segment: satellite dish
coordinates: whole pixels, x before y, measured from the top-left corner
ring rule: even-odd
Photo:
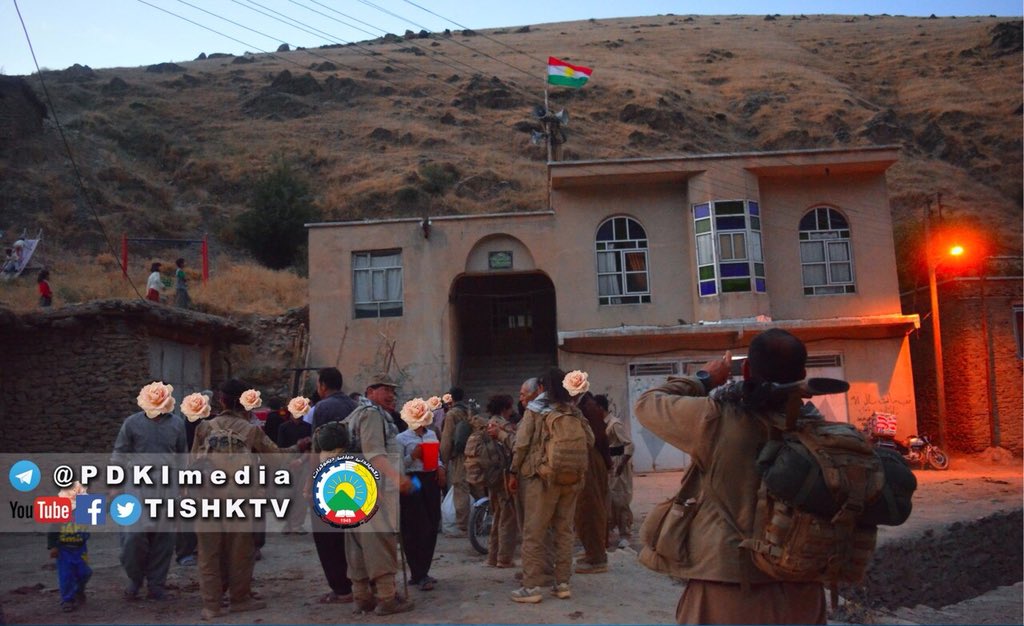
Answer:
[[[554,116],[559,122],[563,126],[567,126],[569,119],[567,112],[563,109],[560,109]]]
[[[547,136],[546,134],[535,130],[533,130],[531,134],[531,144],[535,145],[539,145],[544,142]]]
[[[544,105],[536,105],[534,109],[534,113],[537,118],[542,118],[546,116],[548,112]]]

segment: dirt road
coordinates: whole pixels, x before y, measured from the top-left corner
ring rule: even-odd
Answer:
[[[270,605],[266,610],[224,617],[222,623],[600,623],[673,623],[674,606],[683,587],[666,577],[649,571],[638,564],[634,549],[620,550],[609,554],[610,570],[607,574],[573,576],[573,599],[563,601],[550,596],[538,605],[517,605],[506,597],[515,588],[514,571],[486,568],[466,539],[440,538],[432,574],[441,581],[432,592],[410,591],[417,604],[416,611],[391,618],[352,617],[350,605],[320,605],[315,599],[327,590],[310,535],[269,535],[262,562],[257,562],[255,588]],[[200,615],[196,568],[173,565],[168,583],[176,588],[177,599],[160,603],[148,601],[127,603],[121,599],[121,589],[126,580],[118,562],[117,536],[113,533],[94,534],[89,546],[95,574],[89,588],[89,604],[72,613],[61,613],[56,586],[56,574],[49,566],[43,534],[4,535],[0,539],[3,568],[0,595],[8,623],[90,624],[95,623],[134,624],[195,623]],[[962,459],[948,472],[918,472],[919,486],[911,519],[901,528],[883,528],[878,539],[884,544],[958,521],[970,521],[1001,510],[1022,508],[1022,479],[1020,466],[994,465],[978,459]],[[656,501],[671,496],[680,474],[666,473],[637,477],[634,507],[638,523]],[[1006,623],[1020,622],[1020,606],[1007,608]]]

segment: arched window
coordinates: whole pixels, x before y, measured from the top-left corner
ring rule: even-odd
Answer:
[[[596,239],[597,266],[599,305],[651,303],[651,299],[648,275],[648,245],[646,232],[638,221],[627,217],[614,217],[606,220],[599,226]]]
[[[805,295],[824,295],[854,293],[855,289],[850,234],[850,228],[846,219],[839,211],[828,207],[817,207],[806,213],[799,223],[799,234],[803,284]]]

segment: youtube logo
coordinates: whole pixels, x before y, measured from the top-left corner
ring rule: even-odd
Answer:
[[[54,497],[37,497],[34,502],[33,509],[33,517],[37,523],[67,523],[71,521],[72,517],[72,504],[69,498],[53,496]]]

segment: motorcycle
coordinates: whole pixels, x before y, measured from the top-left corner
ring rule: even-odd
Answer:
[[[468,534],[470,542],[474,549],[479,553],[485,555],[488,553],[490,530],[491,532],[492,519],[489,502],[489,497],[485,496],[476,500],[472,506],[468,527]]]
[[[941,448],[931,443],[927,435],[911,435],[904,441],[897,440],[895,436],[895,416],[891,414],[880,413],[876,412],[871,415],[864,428],[866,434],[870,441],[879,447],[884,447],[898,451],[909,464],[937,470],[947,470],[949,466],[949,457]]]

